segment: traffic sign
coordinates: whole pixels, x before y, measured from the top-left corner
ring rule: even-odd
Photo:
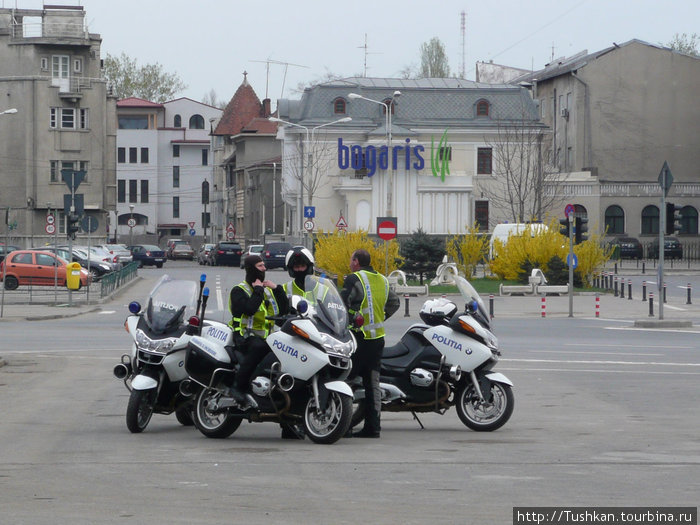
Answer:
[[[45,230],[47,234],[54,234],[55,232],[55,225],[51,223],[47,223],[45,226]]]
[[[665,161],[658,177],[659,184],[664,191],[664,195],[667,196],[670,188],[674,180],[671,172],[667,162]]]
[[[97,230],[99,222],[97,218],[89,215],[85,215],[81,222],[81,226],[83,230],[88,233],[93,233]]]
[[[46,219],[46,223],[49,224],[54,224],[55,222],[55,218],[53,214],[47,214]]]
[[[314,222],[310,219],[309,219],[304,222],[304,228],[308,231],[310,232],[313,231],[314,227]]]
[[[189,230],[190,237],[191,236],[195,236],[196,232],[197,231],[193,228]]]
[[[567,265],[570,266],[571,266],[571,258],[573,255],[573,268],[576,269],[578,264],[578,259],[576,255],[571,253],[567,255]]]
[[[307,218],[312,219],[310,218],[315,218],[315,207],[313,206],[304,206],[304,217]]]
[[[397,217],[377,217],[377,233],[380,238],[384,240],[390,240],[396,237],[397,233]]]
[[[136,224],[136,220],[132,218],[129,218],[127,222],[127,225],[131,228],[133,228]]]
[[[336,224],[335,227],[339,229],[347,229],[348,227],[348,225],[346,221],[342,215],[341,215]]]
[[[65,215],[71,214],[71,202],[74,208],[73,211],[78,215],[82,215],[84,212],[84,194],[64,194],[64,211]]]
[[[232,231],[228,231],[227,230],[226,235],[227,240],[231,240],[235,239],[235,233]]]
[[[194,229],[195,223],[194,221],[188,223],[190,228],[190,229]]]
[[[570,215],[575,213],[575,209],[574,205],[570,204],[567,204],[565,208],[565,216],[567,217]]]
[[[86,171],[77,171],[70,169],[61,169],[61,175],[63,180],[67,185],[71,192],[75,192],[78,187],[84,179],[86,175]]]
[[[232,232],[235,236],[235,228],[232,222],[229,222],[227,227],[226,230],[228,232]]]

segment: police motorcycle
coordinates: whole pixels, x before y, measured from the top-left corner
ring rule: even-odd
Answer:
[[[176,280],[165,274],[150,292],[145,310],[137,300],[129,303],[130,314],[123,325],[134,341],[130,353],[122,355],[120,363],[113,368],[113,375],[123,381],[130,394],[126,414],[126,425],[132,433],[144,432],[153,414],[175,414],[179,423],[189,426],[193,424],[191,414],[192,398],[180,392],[180,383],[188,377],[184,365],[186,350],[190,338],[201,333],[202,323],[208,290],[204,286],[207,276],[201,275],[199,284],[189,280]],[[227,326],[213,321],[206,321],[207,332],[221,333]]]
[[[352,390],[345,381],[351,368],[351,358],[356,348],[356,341],[348,328],[346,308],[335,286],[325,278],[308,275],[305,279],[306,298],[294,297],[294,313],[283,317],[268,317],[282,323],[280,328],[269,335],[265,340],[272,351],[259,365],[253,375],[245,403],[237,404],[229,390],[243,354],[233,346],[233,332],[228,328],[226,336],[216,341],[202,337],[193,337],[189,342],[185,364],[189,379],[182,383],[181,389],[195,393],[193,412],[194,423],[201,433],[210,438],[226,438],[234,433],[245,418],[250,422],[277,422],[294,430],[299,424],[314,443],[333,444],[348,431],[352,415]]]
[[[422,412],[436,412],[443,415],[453,405],[462,424],[476,431],[492,431],[501,427],[509,420],[514,408],[513,384],[506,376],[493,370],[501,354],[497,339],[489,330],[489,316],[482,300],[468,281],[460,276],[454,276],[465,305],[464,311],[459,312],[455,303],[445,298],[429,299],[420,310],[420,317],[425,322],[412,325],[395,345],[384,348],[381,362],[380,383],[382,411],[411,412],[421,428],[425,428],[416,414]],[[356,379],[353,383],[355,404],[352,426],[359,424],[364,419],[364,390],[361,382]]]

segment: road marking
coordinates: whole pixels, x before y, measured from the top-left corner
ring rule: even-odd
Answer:
[[[565,346],[583,346],[587,347],[589,346],[604,347],[625,348],[623,347],[635,348],[639,348],[639,345],[625,344],[600,344],[570,343],[566,343]],[[647,348],[662,348],[664,349],[668,348],[668,345],[643,345]],[[696,348],[693,346],[682,347],[678,346],[674,346],[674,348]]]
[[[100,311],[99,314],[104,315],[109,314],[113,314],[117,312],[113,310],[109,310],[107,311]]]
[[[533,372],[558,372],[593,373],[601,373],[622,374],[626,373],[652,375],[651,374],[680,376],[678,375],[692,375],[690,376],[700,375],[700,372],[687,372],[675,370],[674,371],[646,370],[624,370],[602,369],[589,369],[549,368],[515,368],[499,367],[499,371],[510,372],[514,371]]]
[[[664,308],[666,308],[678,311],[686,311],[686,309],[685,308],[677,307],[664,303]]]
[[[639,362],[623,361],[588,360],[560,360],[538,359],[501,358],[500,361],[507,362],[521,362],[544,363],[582,364],[594,364],[617,365],[648,366],[657,366],[700,367],[700,363],[685,363],[663,362],[655,362],[643,361]]]
[[[592,354],[609,355],[615,355],[638,356],[662,356],[666,354],[646,353],[636,353],[614,352],[606,352],[584,351],[576,352],[578,351],[567,351],[566,354],[584,354],[588,355]],[[560,351],[534,350],[531,351],[534,353],[553,353],[561,355],[563,353]],[[694,348],[692,347],[685,347],[688,348]],[[597,346],[602,346],[600,345],[594,345]]]
[[[667,329],[652,328],[630,327],[605,327],[605,329],[612,330],[619,330],[642,331],[659,332],[682,333],[692,333],[696,334],[700,332],[697,330],[689,330]]]

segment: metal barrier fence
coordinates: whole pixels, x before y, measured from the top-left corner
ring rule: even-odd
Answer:
[[[100,282],[101,286],[100,293],[100,297],[102,298],[112,293],[116,289],[135,278],[137,276],[138,262],[131,262],[119,270],[110,273],[103,276]]]

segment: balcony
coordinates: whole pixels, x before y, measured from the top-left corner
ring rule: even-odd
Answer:
[[[21,23],[16,22],[11,25],[11,37],[10,42],[13,44],[38,44],[57,45],[80,46],[90,46],[90,37],[86,27],[81,23],[68,23],[39,21],[35,22],[28,22],[24,21]]]

